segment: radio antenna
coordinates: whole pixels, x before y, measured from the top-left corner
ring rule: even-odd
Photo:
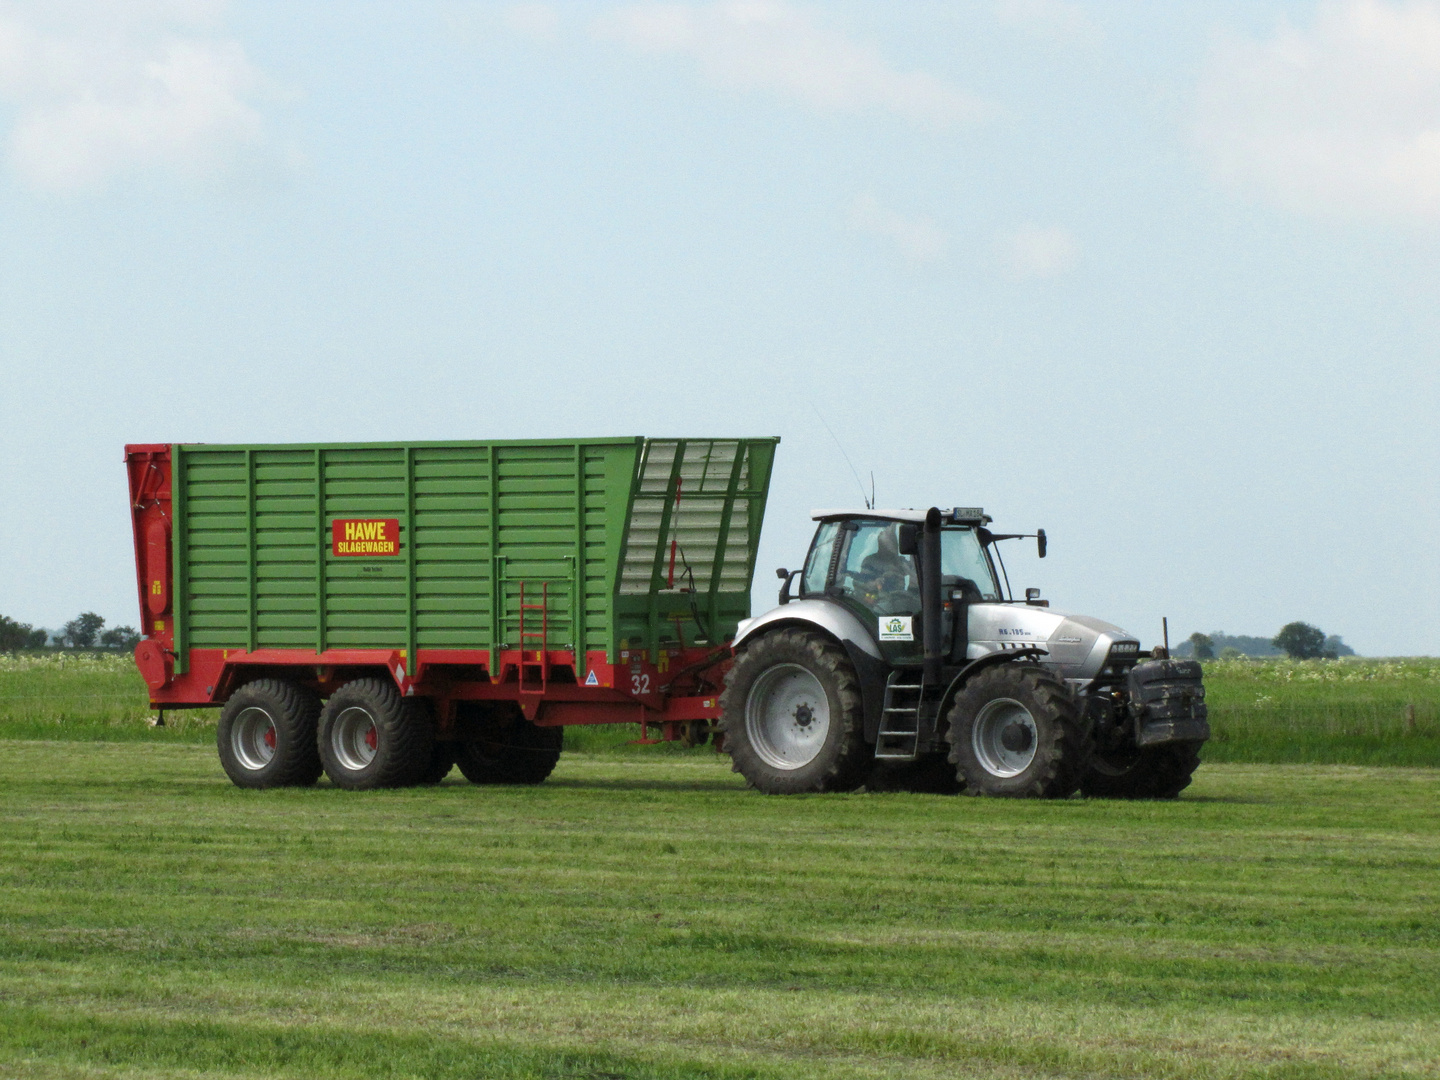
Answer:
[[[833,431],[817,407],[812,402],[812,409],[835,443],[852,474],[859,488],[867,509],[873,509],[873,472],[872,475],[872,494],[867,498],[863,484],[843,445]]]

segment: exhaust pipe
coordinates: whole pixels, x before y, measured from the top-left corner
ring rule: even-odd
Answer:
[[[927,685],[938,684],[942,678],[942,618],[943,602],[941,582],[941,511],[933,506],[926,513],[920,547],[921,611],[923,658],[923,682]]]

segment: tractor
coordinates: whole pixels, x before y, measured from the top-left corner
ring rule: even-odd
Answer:
[[[732,643],[735,655],[720,702],[723,745],[735,770],[760,791],[773,794],[895,788],[1004,797],[1174,799],[1190,782],[1209,731],[1200,664],[1171,658],[1163,645],[1142,652],[1138,638],[1101,619],[1055,611],[1035,588],[1014,599],[997,545],[1008,539],[1034,538],[1040,558],[1046,556],[1046,534],[995,534],[983,509],[922,510],[823,510],[802,569],[780,569],[779,604],[766,614],[741,621]]]

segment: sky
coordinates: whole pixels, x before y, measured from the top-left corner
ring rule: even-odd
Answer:
[[[862,485],[884,506],[983,505],[1005,531],[1048,530],[1049,558],[1012,542],[1012,584],[1040,587],[1056,608],[1113,620],[1153,644],[1167,616],[1173,639],[1197,630],[1266,635],[1299,618],[1371,655],[1440,654],[1437,344],[1440,340],[1440,3],[1367,0],[1170,4],[1005,0],[892,5],[735,0],[717,3],[222,3],[215,0],[0,2],[0,614],[53,629],[85,609],[133,625],[138,615],[122,456],[124,443],[535,438],[604,435],[781,435],[757,573],[756,610],[773,603],[774,567],[803,560],[813,508],[861,504]]]

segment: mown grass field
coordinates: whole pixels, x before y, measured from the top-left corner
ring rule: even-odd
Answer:
[[[437,789],[350,793],[328,788],[247,792],[228,785],[209,746],[126,742],[0,741],[0,1075],[22,1077],[941,1077],[1435,1077],[1440,1039],[1440,770],[1210,764],[1178,803],[1016,802],[899,794],[769,798],[748,791],[714,755],[568,754],[549,783],[534,789],[476,788],[452,778]]]
[[[1216,762],[1217,757],[1352,754],[1435,765],[1436,662],[1211,670],[1217,734],[1194,784],[1177,803],[1024,803],[902,794],[767,798],[749,791],[713,752],[625,746],[632,733],[575,732],[554,778],[537,789],[475,788],[454,777],[436,789],[349,794],[329,787],[249,793],[229,786],[214,757],[212,716],[180,713],[155,730],[128,659],[0,659],[0,1076],[53,1077],[549,1077],[1436,1077],[1440,1064],[1440,769]]]

